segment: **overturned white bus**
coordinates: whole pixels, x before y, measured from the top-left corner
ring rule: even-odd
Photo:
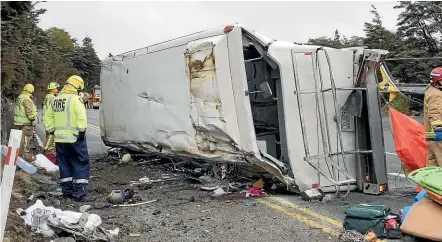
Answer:
[[[187,157],[225,163],[249,163],[259,166],[285,183],[302,191],[318,187],[325,191],[350,190],[357,188],[365,192],[377,194],[387,190],[387,179],[383,135],[379,104],[379,92],[376,79],[376,68],[388,52],[381,50],[369,50],[361,48],[337,49],[300,45],[270,39],[240,25],[234,25],[200,32],[107,58],[102,65],[101,77],[102,101],[100,108],[100,126],[103,140],[106,145],[162,155]]]

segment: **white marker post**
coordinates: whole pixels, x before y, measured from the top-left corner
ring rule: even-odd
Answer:
[[[3,173],[0,189],[1,198],[0,208],[1,208],[0,212],[1,217],[0,218],[1,222],[0,233],[0,242],[3,241],[5,229],[8,213],[10,200],[12,191],[16,168],[17,162],[20,146],[22,134],[21,130],[12,129],[10,135],[7,154],[4,160]]]

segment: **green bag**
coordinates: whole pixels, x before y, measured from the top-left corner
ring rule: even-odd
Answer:
[[[356,206],[351,207],[346,210],[346,215],[343,226],[345,230],[355,230],[362,234],[364,234],[371,230],[375,233],[377,237],[381,238],[385,237],[384,226],[386,221],[385,217],[389,215],[391,211],[391,207],[387,205],[376,205],[360,204]]]

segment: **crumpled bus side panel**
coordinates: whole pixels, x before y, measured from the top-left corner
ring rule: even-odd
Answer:
[[[228,61],[227,38],[225,34],[189,42],[185,45],[181,45],[137,56],[124,58],[109,58],[102,64],[101,83],[103,95],[101,115],[100,119],[103,139],[107,145],[127,148],[138,151],[160,153],[171,155],[187,156],[217,161],[244,162],[244,155],[241,149],[241,141]]]

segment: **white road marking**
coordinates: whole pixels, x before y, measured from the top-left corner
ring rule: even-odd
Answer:
[[[404,178],[406,178],[406,175],[405,174],[395,173],[388,173],[388,175],[394,176],[398,176]]]
[[[385,152],[386,154],[391,155],[397,156],[397,153],[389,152]]]

